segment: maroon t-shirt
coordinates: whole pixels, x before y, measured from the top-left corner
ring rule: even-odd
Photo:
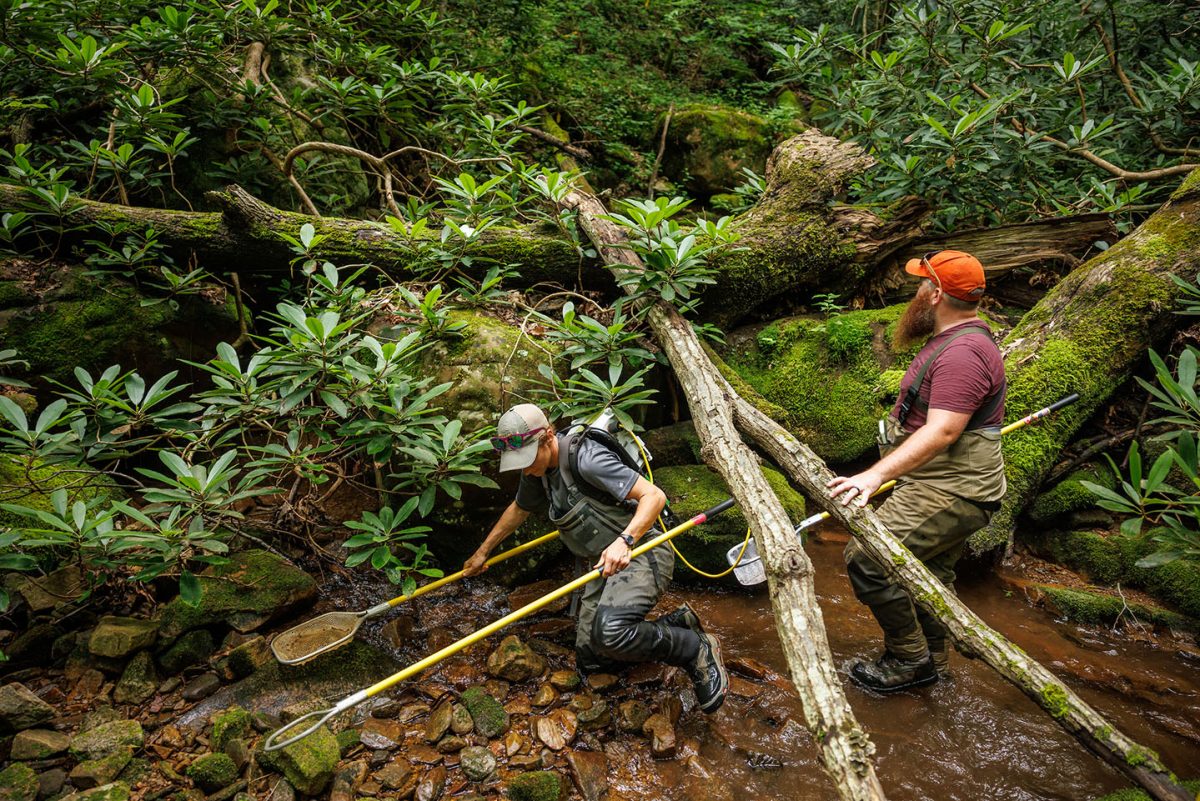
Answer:
[[[926,372],[918,394],[928,407],[972,415],[998,391],[1002,393],[1000,402],[988,419],[981,421],[980,426],[999,426],[1003,422],[1005,381],[1004,366],[1000,353],[990,334],[990,328],[985,332],[986,323],[969,323],[971,333],[961,336],[941,352]],[[933,336],[919,352],[907,370],[901,383],[900,394],[893,410],[893,416],[899,417],[900,404],[920,368],[946,341],[962,329],[960,324]],[[927,415],[922,405],[914,403],[903,427],[909,434],[926,423]]]

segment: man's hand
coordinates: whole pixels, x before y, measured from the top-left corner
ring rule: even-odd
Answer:
[[[839,476],[832,479],[827,485],[831,499],[843,494],[841,502],[842,506],[847,506],[853,501],[857,507],[865,507],[869,499],[879,488],[883,482],[883,477],[871,468],[853,476]]]
[[[601,569],[603,576],[607,578],[624,569],[630,564],[631,556],[631,549],[619,538],[603,551],[598,562],[594,565],[592,569]]]
[[[486,552],[476,551],[464,564],[462,572],[465,577],[469,577],[478,575],[488,569],[486,562],[488,556]]]

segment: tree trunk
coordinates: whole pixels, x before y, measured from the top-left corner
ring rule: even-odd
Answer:
[[[1007,410],[1010,418],[1022,417],[1071,392],[1079,392],[1081,400],[1044,421],[1038,429],[1004,441],[1009,489],[1003,506],[983,533],[972,541],[976,550],[1009,545],[1016,516],[1034,497],[1042,481],[1081,424],[1122,385],[1147,349],[1170,334],[1178,290],[1170,276],[1192,279],[1200,270],[1200,170],[1190,175],[1166,204],[1123,240],[1066,276],[1023,318],[1002,343],[1008,378]]]
[[[763,448],[810,497],[819,499],[832,516],[852,531],[860,546],[922,607],[942,621],[962,650],[978,656],[1047,711],[1059,724],[1087,748],[1160,801],[1194,801],[1193,795],[1175,783],[1174,778],[1152,750],[1142,747],[1118,731],[1044,667],[989,626],[946,589],[920,561],[882,525],[872,508],[848,508],[828,499],[826,484],[833,476],[818,457],[792,435],[736,393],[727,382],[723,389],[732,403],[737,426]],[[792,568],[791,555],[775,551],[769,542],[767,551],[759,550],[769,576],[786,575]]]
[[[781,643],[804,708],[807,725],[821,751],[822,760],[842,799],[884,799],[884,794],[873,768],[874,747],[855,719],[839,683],[814,591],[812,564],[792,533],[792,524],[763,475],[755,455],[741,441],[734,426],[729,399],[691,327],[672,307],[660,302],[649,310],[649,323],[669,357],[687,397],[705,457],[724,478],[747,517],[761,553],[771,553],[778,568],[769,577],[772,601]],[[578,210],[580,224],[617,272],[641,267],[636,255],[618,246],[626,240],[616,226],[600,218],[606,211],[596,198],[576,191],[565,202]]]

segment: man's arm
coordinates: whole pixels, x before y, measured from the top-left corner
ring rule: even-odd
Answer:
[[[506,508],[485,539],[473,555],[464,563],[463,574],[468,577],[480,574],[487,569],[486,561],[491,551],[525,522],[531,513],[517,505],[515,501]]]
[[[633,517],[622,533],[631,535],[636,543],[654,524],[666,503],[666,497],[662,490],[643,477],[639,477],[628,493],[626,498],[637,502],[637,508]],[[605,577],[611,576],[628,566],[630,562],[631,550],[619,536],[601,555],[599,561],[592,567],[601,569]]]
[[[928,413],[927,422],[913,433],[898,447],[870,468],[856,475],[835,477],[828,484],[831,499],[843,494],[842,501],[843,507],[854,501],[861,508],[883,483],[904,475],[924,465],[956,441],[965,429],[972,414],[931,408]]]

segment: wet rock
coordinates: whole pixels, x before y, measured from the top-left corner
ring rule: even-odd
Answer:
[[[405,755],[411,763],[420,764],[433,765],[441,763],[444,757],[435,749],[422,743],[417,743],[405,749]]]
[[[62,798],[58,801],[130,801],[130,787],[123,782],[115,782],[103,786],[71,794]]]
[[[15,682],[0,687],[0,731],[19,731],[32,728],[54,717],[55,711],[53,707],[34,694],[22,684]]]
[[[760,685],[748,681],[737,676],[730,676],[729,693],[733,696],[748,700],[754,700],[761,696],[764,692],[764,688]]]
[[[562,641],[573,640],[576,626],[574,621],[569,618],[555,618],[539,621],[532,624],[526,629],[531,638],[539,638]]]
[[[548,684],[543,684],[531,700],[532,707],[545,707],[550,705],[557,699],[558,695],[554,688]]]
[[[361,742],[369,748],[376,750],[384,749],[388,750],[396,748],[404,738],[404,727],[399,721],[390,719],[369,718],[364,724],[359,735]]]
[[[515,731],[510,731],[505,735],[504,742],[504,750],[505,756],[511,757],[519,753],[527,741],[521,735]]]
[[[532,707],[529,697],[521,694],[503,706],[510,716],[523,716],[532,713]]]
[[[29,729],[20,732],[13,738],[9,755],[11,759],[20,761],[45,759],[53,757],[67,750],[71,738],[64,733],[50,730],[38,729]]]
[[[221,752],[228,756],[233,762],[239,773],[248,764],[250,756],[250,748],[246,741],[239,738],[233,738],[224,743]]]
[[[469,780],[475,782],[484,782],[492,776],[497,766],[497,760],[487,748],[476,746],[464,748],[460,755],[460,765],[464,773]]]
[[[436,743],[446,734],[450,727],[453,713],[453,703],[447,699],[438,705],[431,714],[425,726],[425,740],[430,743]]]
[[[277,751],[259,753],[258,758],[263,765],[283,773],[293,788],[305,795],[316,795],[323,792],[331,781],[340,756],[337,740],[327,726],[321,726],[310,735]]]
[[[575,690],[581,685],[581,679],[579,675],[576,671],[564,670],[552,672],[549,677],[550,684],[556,689],[562,692],[567,692]]]
[[[509,682],[493,678],[485,681],[483,686],[487,693],[502,703],[506,700],[510,690],[510,686]]]
[[[530,638],[527,643],[531,650],[547,658],[560,659],[564,660],[573,656],[574,652],[573,648],[568,648],[545,639],[534,638]]]
[[[117,684],[113,696],[115,702],[125,704],[140,704],[146,701],[154,695],[159,682],[155,671],[152,657],[148,651],[141,651],[130,660]]]
[[[214,673],[208,672],[194,678],[185,685],[181,693],[182,697],[188,701],[197,701],[208,697],[218,690],[221,685],[220,678]]]
[[[329,801],[354,801],[358,789],[367,775],[368,769],[367,765],[363,760],[358,760],[342,768],[336,773],[330,790]]]
[[[411,615],[402,614],[392,618],[381,628],[381,633],[386,640],[397,649],[403,649],[412,642],[415,626],[415,618]]]
[[[631,667],[624,675],[625,682],[630,686],[662,685],[664,680],[664,666],[659,663],[646,662],[637,664]]]
[[[465,738],[455,735],[449,735],[444,737],[437,743],[436,748],[439,753],[446,754],[457,753],[469,745],[469,743]]]
[[[105,677],[101,671],[89,668],[81,672],[71,690],[72,697],[76,699],[92,700],[99,693],[105,682]]]
[[[675,730],[670,720],[664,714],[653,714],[643,725],[643,733],[650,739],[651,751],[654,757],[662,759],[671,758],[675,756],[677,746]]]
[[[544,765],[544,761],[540,753],[536,754],[530,754],[513,756],[508,761],[508,767],[517,770],[528,771],[541,769]]]
[[[113,659],[122,659],[153,644],[158,634],[159,625],[157,621],[134,618],[108,616],[101,619],[89,638],[88,647],[90,653],[95,656]]]
[[[430,712],[431,708],[430,704],[423,702],[416,702],[408,704],[402,706],[395,715],[396,719],[402,722],[407,722],[415,719]],[[387,717],[382,715],[379,717]]]
[[[397,791],[398,796],[403,798],[411,794],[415,789],[419,779],[417,772],[411,764],[401,759],[396,759],[375,772],[374,777],[388,790]]]
[[[278,778],[272,785],[266,801],[296,801],[296,794],[295,790],[286,779]]]
[[[452,707],[451,721],[450,725],[451,731],[458,735],[465,735],[473,731],[474,723],[469,711],[462,704],[456,703]]]
[[[73,565],[58,569],[43,577],[27,578],[18,586],[17,591],[23,596],[31,611],[39,613],[80,597],[86,589],[82,568]]]
[[[6,801],[35,801],[40,787],[35,772],[27,765],[20,763],[15,763],[0,771],[0,797]]]
[[[45,654],[50,651],[53,661],[64,660],[77,646],[77,634],[73,632],[65,635],[59,627],[49,623],[37,623],[16,637],[4,650],[10,661],[16,664],[44,662]]]
[[[465,691],[461,697],[462,702],[472,717],[476,731],[482,736],[489,739],[500,736],[509,728],[509,716],[500,703],[482,689],[477,687],[472,687]]]
[[[159,657],[159,664],[167,674],[178,673],[191,666],[205,663],[215,651],[215,643],[211,632],[206,629],[198,629],[188,632],[183,635],[164,652]]]
[[[686,759],[687,771],[681,786],[684,792],[684,797],[698,801],[734,801],[735,796],[732,787],[705,767],[698,756],[691,756]]]
[[[90,729],[75,737],[71,742],[69,750],[77,759],[84,760],[98,759],[128,747],[136,751],[142,748],[144,741],[144,732],[139,722],[130,720],[118,720],[102,724]]]
[[[617,728],[621,731],[629,733],[641,732],[646,721],[651,715],[651,711],[648,705],[636,698],[622,702],[618,707],[617,714]]]
[[[538,718],[533,725],[533,730],[539,740],[553,751],[560,751],[574,739],[578,725],[576,715],[568,709],[556,709],[546,716]]]
[[[746,678],[757,681],[770,681],[776,676],[775,672],[763,663],[748,657],[740,657],[727,658],[726,663],[729,672],[738,674]]]
[[[533,651],[515,635],[510,635],[502,640],[498,648],[488,657],[487,668],[491,675],[514,682],[524,681],[539,676],[545,669],[545,659]]]
[[[441,798],[446,782],[447,773],[445,767],[437,766],[428,771],[417,785],[414,795],[415,801],[436,801]]]
[[[84,717],[80,725],[79,732],[81,734],[92,730],[104,724],[109,723],[126,720],[125,716],[118,710],[109,705],[101,705],[89,711]]]
[[[76,765],[69,775],[70,780],[75,787],[82,790],[91,789],[112,783],[116,779],[129,763],[132,757],[132,749],[127,746],[119,750],[97,759],[86,760]]]
[[[682,699],[678,696],[673,695],[662,700],[661,705],[661,712],[668,720],[673,725],[677,724],[683,714],[684,706]]]
[[[247,677],[272,661],[272,656],[268,642],[263,636],[257,635],[233,648],[228,654],[218,660],[215,667],[218,672],[224,680],[231,681]]]
[[[427,635],[427,646],[430,651],[436,652],[455,642],[459,639],[453,632],[444,627],[438,627],[429,631]]]
[[[215,751],[223,751],[227,743],[234,739],[248,739],[251,735],[253,727],[252,716],[248,711],[240,707],[231,707],[212,716],[212,731],[210,739],[211,748]]]
[[[62,790],[67,778],[67,772],[61,768],[53,768],[39,773],[37,777],[38,785],[38,797],[43,799],[48,798],[57,794]]]
[[[199,605],[192,608],[177,597],[163,608],[161,634],[165,637],[176,637],[190,630],[214,624],[226,624],[240,632],[252,631],[273,619],[285,617],[300,606],[311,602],[316,597],[316,583],[312,578],[289,562],[266,551],[253,549],[233,554],[225,565],[208,567],[199,577],[202,593]]]
[[[579,751],[572,751],[567,758],[573,782],[585,801],[600,801],[606,794],[608,790],[608,780],[607,776],[608,764],[607,758],[603,753]]]
[[[600,673],[588,675],[587,684],[590,689],[596,692],[606,692],[611,690],[617,686],[619,682],[618,677],[612,674]]]
[[[177,676],[172,676],[165,679],[158,687],[158,693],[161,695],[166,695],[171,693],[178,689],[183,684],[181,677]]]
[[[596,699],[587,709],[578,710],[576,714],[579,728],[584,731],[595,731],[605,727],[612,722],[612,717],[608,703],[600,699]]]
[[[547,771],[534,771],[521,774],[508,781],[507,794],[511,801],[556,801],[560,798],[563,789],[561,779],[557,774]]]
[[[515,610],[525,606],[558,588],[558,582],[552,579],[546,579],[516,589],[507,596],[510,609]],[[542,608],[539,612],[552,614],[565,610],[568,606],[570,601],[569,596],[565,596]]]

